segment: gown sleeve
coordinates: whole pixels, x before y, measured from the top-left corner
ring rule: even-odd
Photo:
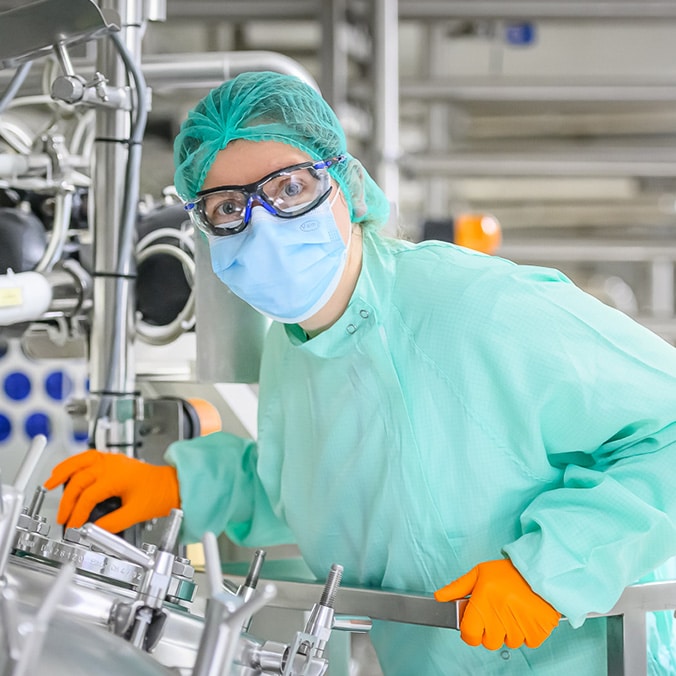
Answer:
[[[587,612],[608,612],[627,585],[637,581],[676,554],[676,348],[623,314],[580,290],[561,274],[541,268],[516,266],[489,311],[492,330],[482,343],[496,358],[495,378],[504,416],[512,416],[525,465],[536,456],[561,470],[561,481],[535,497],[520,515],[521,535],[502,549],[537,593],[554,605],[575,626],[581,625]]]
[[[275,515],[256,471],[258,454],[257,442],[224,432],[218,432],[189,440],[175,442],[168,447],[164,460],[177,469],[182,507],[184,515],[181,537],[184,542],[198,542],[207,530],[218,535],[223,532],[236,544],[249,547],[268,546],[293,543],[293,537],[286,524]]]

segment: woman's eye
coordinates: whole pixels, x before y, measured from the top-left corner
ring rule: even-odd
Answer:
[[[223,203],[219,205],[217,211],[226,215],[229,215],[237,211],[237,206],[232,202],[228,201]]]
[[[221,200],[223,201],[214,202],[208,205],[207,214],[211,221],[218,222],[238,214],[241,210],[240,206],[236,201],[230,200]]]
[[[303,190],[303,185],[298,181],[289,181],[284,187],[283,191],[284,195],[290,197],[294,197],[300,194]]]

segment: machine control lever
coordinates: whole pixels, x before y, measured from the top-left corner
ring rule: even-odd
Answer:
[[[276,587],[271,584],[264,585],[263,589],[254,593],[253,589],[257,582],[262,562],[262,552],[257,551],[245,583],[242,588],[246,586],[252,588],[252,592],[246,600],[243,595],[234,595],[222,587],[221,564],[215,534],[207,532],[203,537],[206,571],[211,593],[207,606],[206,621],[193,671],[191,676],[217,676],[230,673],[243,625],[276,595]]]
[[[260,549],[255,551],[251,564],[244,582],[238,590],[237,594],[245,601],[248,601],[255,593],[260,576],[261,569],[265,559],[266,552]],[[250,615],[243,623],[243,631],[248,632],[250,628],[253,615]]]
[[[106,531],[91,523],[85,524],[80,530],[82,537],[104,550],[137,564],[146,570],[138,592],[138,598],[131,603],[118,603],[113,610],[111,620],[115,632],[127,638],[133,645],[148,651],[152,651],[160,637],[167,614],[162,608],[170,586],[176,557],[173,552],[180,528],[183,515],[182,510],[174,509],[170,514],[158,547],[144,552],[121,538]]]

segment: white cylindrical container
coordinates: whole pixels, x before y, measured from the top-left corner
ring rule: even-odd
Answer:
[[[50,283],[42,274],[30,271],[18,273],[8,270],[7,274],[0,276],[0,325],[5,326],[38,319],[48,310],[52,299],[52,291]]]

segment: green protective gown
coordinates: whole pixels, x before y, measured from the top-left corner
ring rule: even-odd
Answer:
[[[261,365],[258,442],[220,433],[171,445],[165,458],[178,469],[186,541],[197,541],[205,531],[222,532],[244,547],[295,542],[315,575],[323,580],[334,562],[344,565],[344,583],[430,593],[482,562],[508,555],[531,586],[567,617],[540,648],[490,651],[465,645],[456,631],[394,623],[376,623],[371,636],[386,676],[606,675],[605,619],[583,619],[587,613],[609,611],[627,585],[645,577],[676,553],[676,349],[623,314],[586,295],[558,271],[516,264],[436,241],[414,245],[365,233],[363,269],[346,313],[328,330],[309,341],[297,325],[272,324]],[[676,674],[670,614],[662,613],[650,623],[651,674]]]

